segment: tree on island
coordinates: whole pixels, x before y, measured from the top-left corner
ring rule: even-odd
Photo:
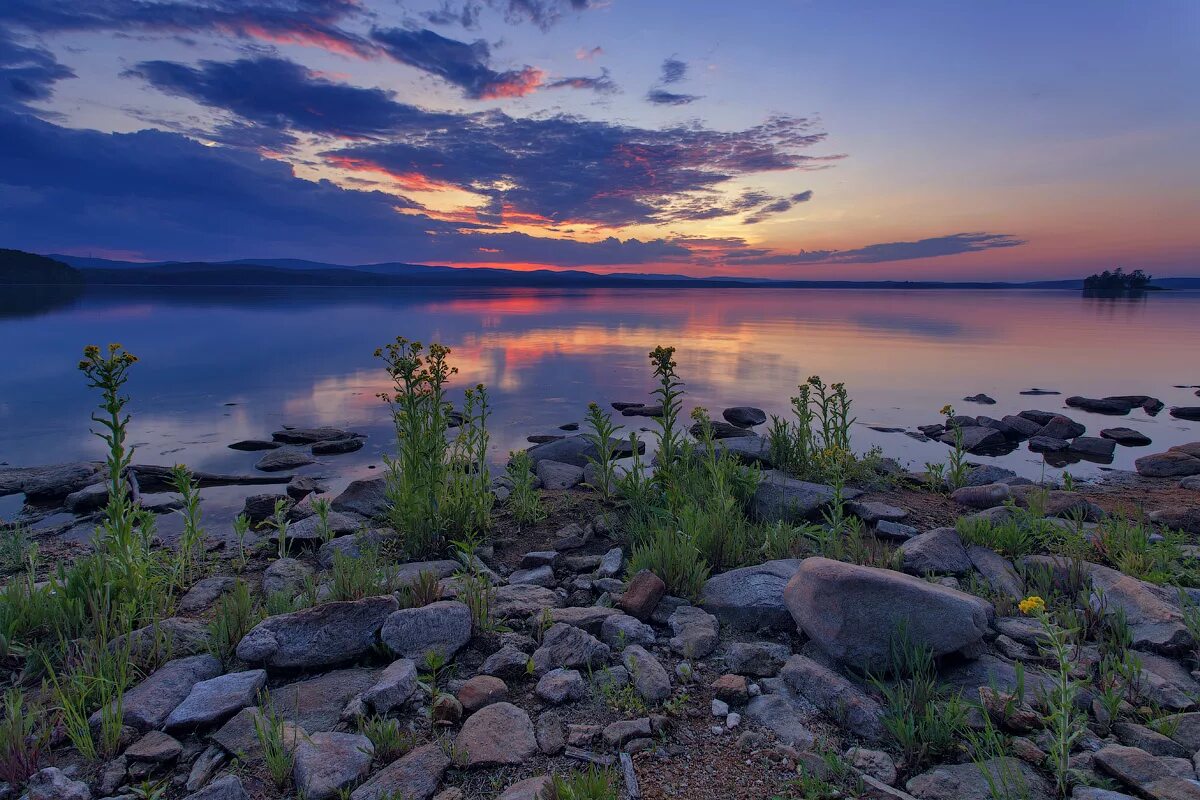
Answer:
[[[1106,270],[1100,273],[1091,275],[1084,279],[1083,288],[1085,293],[1108,294],[1139,293],[1148,290],[1152,277],[1139,268],[1127,274],[1119,266],[1116,270]]]

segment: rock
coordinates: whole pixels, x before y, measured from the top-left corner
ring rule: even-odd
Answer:
[[[69,495],[103,479],[105,474],[99,464],[88,462],[71,463],[32,467],[0,467],[0,496],[23,492],[27,500],[40,504],[47,504],[62,500]]]
[[[758,465],[768,468],[772,466],[771,449],[769,440],[764,437],[753,435],[748,435],[739,437],[723,439],[717,442],[717,453],[728,453],[740,462],[749,465]]]
[[[1024,583],[1010,561],[989,548],[975,545],[965,548],[972,565],[992,590],[998,594],[1007,596],[1019,601],[1025,597]]]
[[[339,724],[342,714],[348,703],[375,684],[379,678],[380,670],[354,668],[334,671],[315,677],[274,688],[271,693],[271,705],[281,717],[309,731],[331,731]],[[236,715],[225,727],[236,720]]]
[[[365,445],[365,438],[358,436],[353,436],[342,439],[326,441],[313,444],[310,449],[313,455],[328,455],[345,454],[359,450]]]
[[[312,576],[314,571],[312,567],[305,563],[293,558],[279,558],[270,564],[263,574],[263,592],[266,597],[279,593],[286,594],[289,598],[297,594],[304,585],[305,581]]]
[[[449,660],[470,641],[472,630],[471,610],[465,604],[455,601],[439,601],[422,607],[397,610],[388,616],[383,625],[380,635],[382,641],[396,655],[422,662],[431,653],[436,652]]]
[[[1063,415],[1055,415],[1044,423],[1037,435],[1058,439],[1071,439],[1083,435],[1086,431],[1086,427]]]
[[[128,646],[130,652],[135,658],[149,661],[170,655],[179,656],[195,655],[206,652],[208,648],[208,630],[206,624],[199,620],[173,617],[160,620],[121,636],[116,637],[109,645],[111,649],[116,650]]]
[[[1170,416],[1180,419],[1192,421],[1200,421],[1200,406],[1193,406],[1189,407],[1172,407],[1170,410]]]
[[[754,432],[727,422],[710,420],[708,424],[709,435],[716,441],[734,438],[751,437],[757,436]],[[695,439],[700,440],[705,436],[703,423],[697,422],[688,427],[689,432]]]
[[[752,516],[766,522],[799,522],[815,514],[834,498],[834,490],[829,486],[798,480],[776,470],[764,470],[750,502],[749,509]],[[850,500],[859,494],[854,490],[845,490],[842,499]]]
[[[320,442],[338,440],[357,435],[338,428],[329,427],[303,428],[286,427],[272,433],[272,440],[286,444],[309,445]]]
[[[295,475],[290,479],[285,488],[286,493],[291,499],[297,503],[312,494],[325,492],[329,490],[314,477],[301,475]]]
[[[1195,458],[1200,458],[1200,441],[1173,446],[1169,448],[1169,452],[1181,452]]]
[[[278,449],[283,445],[279,442],[263,440],[250,439],[246,440],[241,440],[228,445],[228,448],[240,451],[252,452]]]
[[[289,525],[287,536],[288,542],[313,542],[324,543],[321,521],[318,515],[314,514]],[[356,533],[362,528],[362,524],[358,518],[337,512],[329,512],[326,521],[326,526],[330,539]]]
[[[731,424],[744,429],[763,424],[767,421],[766,413],[760,408],[746,406],[737,406],[723,409],[722,417]]]
[[[508,578],[510,584],[529,584],[551,588],[556,585],[556,581],[553,568],[547,565],[525,569],[515,570]]]
[[[510,645],[504,645],[484,661],[480,668],[482,674],[504,679],[518,679],[523,677],[527,674],[530,656],[519,649]]]
[[[389,504],[386,495],[386,483],[384,477],[352,481],[343,492],[332,501],[331,506],[334,511],[353,513],[371,519],[385,517]]]
[[[852,501],[846,504],[846,509],[855,516],[870,524],[885,520],[897,522],[907,518],[908,514],[906,510],[884,503],[876,501]]]
[[[999,420],[1019,439],[1027,439],[1036,435],[1042,426],[1037,423],[1023,417],[1012,415],[1006,415]]]
[[[557,594],[549,589],[529,584],[517,584],[497,587],[492,598],[491,609],[492,616],[497,619],[507,619],[519,617],[527,618],[546,609],[561,607],[562,601]]]
[[[621,574],[624,562],[624,556],[622,548],[618,547],[609,549],[603,556],[600,564],[596,571],[597,578],[611,578]]]
[[[938,437],[938,441],[953,446],[957,445],[961,436],[961,448],[970,453],[986,452],[994,448],[1003,447],[1008,440],[1004,434],[997,430],[976,425],[971,425],[944,433]]]
[[[250,495],[244,501],[242,513],[248,520],[256,525],[273,516],[276,503],[281,501],[288,507],[292,507],[292,500],[285,494],[262,493]]]
[[[233,774],[228,774],[213,781],[202,789],[188,796],[184,800],[250,800],[246,792],[239,777]]]
[[[1116,442],[1107,438],[1080,436],[1071,441],[1069,452],[1086,458],[1099,459],[1111,459],[1115,451]]]
[[[576,435],[530,447],[527,451],[534,466],[544,459],[572,465],[582,469],[587,466],[589,460],[597,460],[601,457],[599,451],[585,435]],[[617,458],[631,457],[633,453],[629,440],[611,439],[610,445],[613,449]],[[639,453],[645,453],[645,442],[638,442]]]
[[[419,581],[423,574],[435,580],[440,580],[451,577],[463,566],[460,562],[452,559],[442,559],[433,561],[411,562],[399,565],[396,569],[395,580],[399,585],[412,585]]]
[[[193,792],[209,784],[216,772],[227,760],[226,754],[223,749],[216,745],[209,745],[194,761],[188,775],[185,787],[187,791]],[[123,773],[120,780],[124,779]]]
[[[905,789],[919,800],[991,800],[998,796],[1019,796],[1025,800],[1051,800],[1054,796],[1051,785],[1031,766],[1015,757],[991,758],[980,765],[968,763],[937,766],[908,780]]]
[[[951,499],[963,505],[978,509],[985,509],[1004,504],[1012,495],[1011,487],[1007,484],[998,483],[976,486],[965,486],[955,490],[951,494]]]
[[[450,761],[443,751],[441,744],[436,741],[417,748],[384,768],[354,790],[350,796],[351,800],[390,800],[397,797],[406,800],[430,800],[440,785],[445,772],[450,765]]]
[[[533,551],[525,553],[522,557],[520,564],[521,569],[532,569],[538,567],[545,566],[554,567],[558,566],[562,559],[561,554],[553,550],[545,551]]]
[[[1106,398],[1090,398],[1078,396],[1070,396],[1064,401],[1067,406],[1077,408],[1094,413],[1114,415],[1126,415],[1136,404],[1127,402],[1123,399],[1114,397]]]
[[[852,766],[886,785],[891,786],[896,782],[897,776],[896,766],[890,755],[883,751],[851,746],[844,755],[847,762]]]
[[[1143,725],[1125,721],[1118,721],[1113,724],[1112,729],[1119,741],[1124,745],[1141,749],[1155,756],[1182,758],[1190,757],[1195,751],[1186,749],[1175,741],[1162,734]]]
[[[173,737],[160,731],[150,731],[128,747],[123,755],[129,760],[160,764],[174,761],[181,753],[183,748],[179,741]]]
[[[616,602],[616,606],[632,616],[644,621],[650,618],[658,604],[666,593],[666,585],[661,578],[647,570],[642,570],[634,576],[626,590]]]
[[[889,737],[883,723],[884,709],[863,690],[842,676],[813,660],[801,655],[793,655],[780,671],[780,676],[785,683],[844,728],[871,741],[884,741]]]
[[[763,627],[784,631],[793,630],[793,624],[783,600],[783,588],[796,572],[801,562],[797,559],[784,559],[732,570],[715,576],[705,582],[701,596],[701,607],[716,617],[722,623],[738,630],[753,630]]]
[[[584,481],[584,471],[582,467],[546,459],[542,459],[536,463],[536,474],[542,482],[543,488],[550,490],[564,490],[572,488]]]
[[[1193,782],[1183,782],[1158,758],[1138,748],[1109,744],[1095,753],[1095,762],[1098,768],[1145,797],[1169,799],[1200,797],[1200,792]],[[1177,792],[1169,793],[1178,788]]]
[[[1031,452],[1040,453],[1057,453],[1067,451],[1070,446],[1070,442],[1064,439],[1049,437],[1050,436],[1035,435],[1028,441],[1028,447]]]
[[[374,749],[370,739],[360,734],[332,732],[316,732],[301,740],[294,753],[293,778],[298,794],[308,800],[328,800],[338,795],[341,790],[363,778],[369,771]]]
[[[395,661],[383,670],[374,684],[361,694],[361,698],[376,714],[387,715],[405,705],[417,691],[417,670],[414,662],[406,657]]]
[[[910,525],[884,520],[875,523],[874,532],[875,537],[895,541],[907,541],[920,533],[919,529]]]
[[[267,677],[265,670],[256,669],[218,676],[195,684],[186,699],[172,711],[165,723],[166,730],[183,730],[188,731],[223,722],[238,711],[253,704],[260,690],[265,686]]]
[[[770,677],[776,675],[791,655],[791,650],[787,646],[771,642],[735,642],[726,649],[725,660],[727,669],[733,673],[753,677]]]
[[[1200,475],[1195,476],[1185,477],[1179,483],[1179,488],[1196,491],[1200,491]]]
[[[593,533],[590,527],[585,527],[575,523],[570,523],[557,531],[556,536],[558,537],[554,545],[555,550],[570,550],[582,547],[591,541]]]
[[[552,705],[559,705],[580,700],[587,696],[587,687],[581,674],[577,670],[560,668],[548,672],[540,678],[535,688],[535,693],[537,697]]]
[[[270,472],[290,470],[311,464],[316,462],[311,453],[297,448],[287,447],[282,447],[275,450],[269,451],[256,462],[255,468],[261,471]]]
[[[691,606],[682,606],[674,611],[669,618],[668,622],[673,634],[669,644],[672,651],[690,659],[704,658],[714,650],[717,644],[719,623],[716,617],[699,608]]]
[[[988,629],[988,619],[993,613],[990,605],[979,598],[894,571],[853,565],[818,557],[805,559],[784,590],[785,603],[797,625],[824,651],[840,661],[864,670],[883,670],[889,666],[890,644],[903,624],[911,643],[928,647],[935,657],[954,652],[976,650]]]
[[[551,609],[546,613],[531,617],[531,623],[538,626],[548,619],[551,624],[562,622],[584,630],[593,635],[599,635],[605,620],[615,616],[626,616],[616,609],[604,606],[581,606]]]
[[[467,719],[455,741],[455,749],[462,754],[464,766],[469,768],[490,767],[519,764],[533,756],[537,751],[537,741],[532,723],[527,713],[518,707],[506,702],[490,704]]]
[[[918,576],[929,574],[946,574],[960,576],[972,571],[972,563],[955,528],[936,528],[906,541],[899,546],[905,571]]]
[[[337,554],[354,559],[361,558],[365,552],[371,549],[377,550],[386,541],[386,537],[379,531],[361,531],[352,535],[341,536],[325,543],[320,546],[317,552],[317,562],[324,569],[332,569]]]
[[[635,688],[644,699],[651,703],[660,703],[671,696],[671,687],[669,675],[658,660],[640,645],[629,645],[623,652],[623,664],[629,672]]]
[[[1175,506],[1170,508],[1156,510],[1150,513],[1149,519],[1157,525],[1194,534],[1200,534],[1200,507]]]
[[[455,696],[445,693],[441,693],[436,697],[431,705],[430,717],[435,725],[442,725],[449,726],[458,724],[464,713],[462,706]]]
[[[550,800],[553,796],[553,779],[546,774],[525,779],[513,784],[507,788],[498,796],[497,800]]]
[[[491,675],[481,674],[468,679],[458,691],[457,697],[463,709],[467,714],[471,714],[488,705],[504,700],[508,693],[508,688],[504,681]]]
[[[987,405],[992,405],[997,404],[995,400],[986,394],[982,393],[962,398],[964,401]]]
[[[1183,451],[1170,450],[1166,452],[1144,456],[1135,460],[1135,468],[1140,475],[1148,477],[1179,477],[1195,475],[1200,475],[1200,459],[1192,456]]]
[[[55,767],[47,767],[35,773],[29,777],[26,787],[26,797],[30,800],[91,800],[92,796],[86,783],[72,779],[59,769]]]
[[[87,486],[66,496],[64,503],[66,510],[76,515],[89,514],[102,508],[108,503],[108,483],[96,483]]]
[[[782,743],[805,751],[815,743],[815,737],[812,731],[805,725],[803,717],[783,695],[774,694],[752,697],[746,708],[746,716],[755,722],[773,731]]]
[[[211,655],[198,655],[169,661],[136,686],[125,693],[122,708],[124,723],[142,731],[160,728],[175,708],[187,698],[196,684],[220,675],[222,668],[220,661]],[[97,722],[100,716],[94,715]]]
[[[193,613],[205,610],[214,604],[222,595],[236,587],[237,579],[227,576],[213,576],[197,581],[179,601],[178,608],[181,612]]]
[[[600,638],[614,650],[619,651],[629,644],[653,645],[656,640],[654,629],[631,616],[622,614],[615,614],[605,618],[600,628]]]
[[[333,602],[295,612],[270,617],[257,625],[242,639],[237,648],[237,657],[248,663],[265,665],[269,668],[284,669],[311,668],[332,665],[352,660],[364,654],[376,644],[379,631],[387,617],[399,607],[395,597],[385,596],[353,601]]]
[[[543,675],[553,669],[560,667],[589,669],[603,665],[608,660],[610,653],[609,647],[579,628],[563,623],[555,623],[544,633],[541,646],[532,654],[535,675]]]
[[[1113,441],[1120,445],[1130,447],[1145,446],[1151,444],[1152,440],[1144,434],[1138,431],[1125,427],[1118,427],[1104,429],[1100,431],[1100,436]]]
[[[554,711],[546,711],[538,717],[536,728],[536,738],[539,749],[544,755],[557,755],[565,749],[567,742],[566,728],[559,713]]]

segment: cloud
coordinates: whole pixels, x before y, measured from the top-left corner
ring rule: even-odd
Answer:
[[[295,177],[290,165],[227,147],[207,147],[180,134],[149,130],[119,135],[69,128],[0,110],[0,203],[0,240],[25,249],[48,251],[65,249],[134,250],[153,258],[220,259],[254,256],[302,257],[340,261],[376,261],[396,258],[424,262],[539,262],[568,266],[637,264],[686,259],[688,248],[667,240],[610,239],[592,243],[510,233],[493,233],[460,223],[443,223],[419,214],[398,214],[405,201],[381,192],[343,189],[327,181],[313,182]]]
[[[1026,242],[1009,234],[970,232],[921,239],[916,241],[881,243],[845,250],[800,251],[795,253],[745,254],[734,253],[726,260],[727,264],[742,266],[827,264],[868,264],[930,258],[951,255],[959,255],[1000,248],[1022,246]]]
[[[756,212],[743,219],[743,224],[757,224],[771,216],[785,212],[791,209],[795,204],[809,201],[814,194],[810,189],[793,195],[787,198],[780,198],[761,206]]]
[[[423,12],[421,16],[429,22],[436,25],[446,25],[457,24],[466,29],[471,30],[479,29],[479,15],[482,8],[481,3],[467,2],[459,4],[454,3],[449,0],[444,0],[437,10]]]
[[[596,46],[591,48],[579,48],[576,52],[576,59],[583,61],[590,61],[605,54],[602,46]]]
[[[661,68],[661,75],[660,82],[663,84],[672,84],[680,82],[685,79],[688,69],[687,63],[673,57],[663,60]]]
[[[678,106],[687,105],[701,99],[701,96],[679,93],[674,93],[661,89],[656,88],[650,90],[646,96],[647,101],[656,105],[665,105]]]
[[[597,0],[487,0],[489,6],[503,13],[506,20],[511,24],[531,22],[543,30],[547,30],[559,22],[567,12],[579,13],[598,6]]]
[[[607,68],[602,68],[600,76],[567,77],[551,81],[545,84],[545,88],[549,89],[564,88],[571,88],[585,90],[590,90],[603,94],[617,93],[621,90],[612,79]]]
[[[13,39],[4,29],[0,27],[0,108],[23,108],[30,103],[48,99],[52,95],[56,82],[76,76],[72,70],[58,62],[52,53],[42,48],[22,45]]]
[[[0,21],[39,32],[88,31],[125,31],[134,30],[181,34],[212,32],[278,43],[309,45],[344,54],[362,57],[370,55],[371,46],[360,37],[343,29],[339,23],[362,14],[362,6],[355,0],[192,0],[5,0],[0,5]]]
[[[462,89],[465,96],[471,99],[490,99],[502,97],[520,97],[535,91],[543,82],[544,72],[527,65],[520,69],[501,72],[489,68],[490,48],[484,40],[468,43],[444,37],[429,29],[373,29],[370,37],[394,60],[436,76]]]
[[[191,99],[205,106],[230,112],[245,121],[275,131],[293,131],[341,137],[375,137],[422,131],[429,126],[451,124],[454,115],[433,113],[396,101],[392,92],[374,88],[361,88],[327,80],[288,60],[264,56],[227,62],[203,61],[196,67],[165,61],[141,62],[124,74],[130,77],[140,77],[162,92]],[[230,142],[229,134],[240,134],[237,138],[247,138],[253,132],[245,126],[232,125],[224,128],[225,136],[215,137]]]

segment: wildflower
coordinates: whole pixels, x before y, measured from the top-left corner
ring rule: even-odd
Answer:
[[[1044,600],[1039,596],[1034,595],[1026,598],[1019,603],[1018,607],[1021,613],[1028,615],[1039,613],[1045,610],[1046,605]]]
[[[940,409],[940,414],[944,416],[949,417],[954,415],[954,410],[953,405],[947,404]]]

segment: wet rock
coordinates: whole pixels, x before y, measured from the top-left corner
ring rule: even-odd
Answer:
[[[284,428],[272,433],[272,440],[286,444],[303,445],[309,445],[320,442],[344,439],[355,434],[333,427],[301,428]]]
[[[800,559],[783,559],[736,569],[714,576],[705,582],[701,595],[700,606],[726,625],[739,630],[752,630],[763,627],[786,631],[793,630],[794,624],[783,601],[783,588],[800,567]]]
[[[457,697],[464,711],[468,714],[473,713],[484,707],[493,703],[502,701],[507,697],[508,688],[504,681],[491,675],[482,674],[473,677],[466,681],[457,693]]]
[[[718,640],[719,623],[716,617],[697,607],[685,605],[675,610],[667,620],[673,634],[669,644],[672,651],[690,659],[704,658],[715,650]],[[782,593],[782,582],[779,589]]]
[[[283,446],[280,442],[264,440],[249,439],[242,440],[229,444],[228,448],[236,450],[249,452],[273,450],[278,449]]]
[[[395,597],[387,596],[353,601],[333,602],[291,613],[271,617],[260,623],[243,637],[237,648],[237,656],[248,664],[265,664],[268,668],[285,669],[313,668],[346,662],[361,656],[377,643],[379,630],[388,616],[399,608]]]
[[[535,732],[528,714],[518,707],[506,702],[490,704],[467,719],[455,741],[455,749],[462,753],[464,766],[469,768],[490,767],[519,764],[533,756],[538,750]]]
[[[1050,800],[1055,796],[1049,783],[1033,767],[1018,759],[1006,757],[991,759],[979,765],[968,763],[937,766],[908,780],[905,789],[919,800],[991,800],[996,796],[992,787],[1008,787],[1026,800]]]
[[[1040,435],[1035,435],[1028,441],[1028,447],[1031,452],[1040,453],[1059,453],[1067,451],[1070,446],[1070,442],[1064,439]]]
[[[332,732],[316,732],[301,740],[294,753],[293,778],[298,794],[308,800],[328,800],[338,795],[341,790],[366,776],[369,771],[374,749],[370,739],[360,734]]]
[[[1006,415],[999,420],[1003,423],[1021,439],[1027,439],[1033,437],[1040,431],[1042,426],[1035,422],[1024,417],[1013,415]]]
[[[591,441],[584,435],[575,435],[554,441],[536,445],[527,450],[531,460],[535,466],[544,459],[560,462],[582,468],[586,467],[590,460],[598,460],[601,454]],[[617,458],[630,457],[633,453],[630,442],[626,439],[614,439],[610,443]],[[645,453],[645,442],[638,442],[639,453]]]
[[[438,653],[449,660],[470,641],[472,630],[471,610],[463,603],[455,601],[439,601],[422,607],[394,611],[384,622],[380,635],[382,641],[395,654],[421,662],[431,653]]]
[[[1090,398],[1078,396],[1070,396],[1064,401],[1067,406],[1077,408],[1094,413],[1113,415],[1123,415],[1128,414],[1130,410],[1138,404],[1127,402],[1123,399],[1114,397],[1106,398]]]
[[[266,472],[272,472],[289,470],[315,463],[315,458],[307,451],[290,447],[282,447],[276,450],[269,451],[257,461],[254,468]]]
[[[1127,427],[1117,427],[1104,429],[1100,431],[1100,436],[1113,441],[1120,445],[1130,447],[1146,446],[1151,444],[1152,440],[1147,436],[1140,432]]]
[[[104,507],[108,501],[108,483],[94,483],[70,494],[65,498],[64,505],[67,511],[78,515],[89,514]]]
[[[205,610],[210,607],[225,593],[232,590],[236,585],[238,579],[228,576],[212,576],[196,582],[180,600],[178,606],[179,610],[186,613],[193,613]]]
[[[636,574],[630,582],[628,587],[616,603],[617,607],[629,614],[643,621],[649,619],[653,614],[656,607],[666,593],[666,585],[661,578],[647,570],[642,570]]]
[[[751,516],[766,522],[796,522],[804,520],[817,513],[834,498],[834,490],[829,486],[798,480],[776,470],[764,470],[750,502]],[[852,500],[858,493],[852,489],[843,492],[843,499]]]
[[[1086,426],[1060,414],[1057,414],[1044,423],[1037,435],[1059,439],[1071,439],[1083,435],[1086,431]]]
[[[737,406],[723,409],[722,417],[731,424],[743,428],[748,428],[766,423],[767,418],[765,412],[759,408],[747,406]]]
[[[1004,434],[997,430],[976,425],[972,425],[945,433],[938,437],[938,441],[953,446],[957,445],[961,436],[961,447],[966,451],[973,453],[986,452],[993,448],[1003,447],[1008,440]]]
[[[992,405],[997,404],[995,400],[986,394],[980,393],[975,395],[964,397],[963,400],[967,402],[971,402],[986,405]]]
[[[784,589],[785,602],[797,625],[824,651],[838,660],[864,670],[879,670],[888,667],[891,641],[902,622],[912,643],[929,647],[935,656],[977,649],[988,628],[988,619],[993,613],[990,604],[973,596],[894,571],[860,566],[815,557],[806,559]]]
[[[972,563],[955,528],[936,528],[906,541],[899,546],[904,570],[915,575],[937,574],[964,575],[972,569]]]
[[[1188,407],[1172,407],[1169,412],[1171,416],[1180,419],[1192,421],[1200,421],[1200,406],[1192,406]]]
[[[29,501],[36,503],[49,503],[62,500],[69,495],[101,480],[104,476],[100,465],[88,461],[33,467],[0,467],[0,496],[22,492]]]
[[[331,508],[336,511],[356,514],[371,519],[385,517],[389,504],[386,495],[386,485],[384,477],[352,481],[343,492],[332,501]]]
[[[951,493],[951,497],[954,501],[972,508],[985,509],[1004,504],[1012,495],[1012,489],[1008,484],[1000,483],[993,483],[979,486],[965,486],[955,490]]]
[[[346,438],[315,443],[310,448],[312,455],[332,455],[345,454],[361,450],[365,443],[365,439],[359,435]]]
[[[540,678],[535,688],[535,693],[538,698],[552,705],[559,705],[580,700],[587,696],[587,686],[580,672],[570,669],[559,668],[548,672]]]
[[[415,749],[403,757],[391,763],[353,791],[350,796],[351,800],[389,800],[394,797],[406,800],[430,800],[440,785],[445,772],[450,765],[450,761],[443,751],[439,742],[433,742]]]
[[[669,675],[658,660],[648,651],[639,645],[629,645],[623,652],[623,662],[631,677],[635,688],[644,699],[651,703],[660,703],[671,696],[671,687]]]
[[[542,459],[536,463],[536,473],[544,488],[550,490],[564,490],[572,488],[582,482],[584,478],[584,471],[582,467],[547,459]]]
[[[406,704],[414,695],[417,689],[417,670],[414,662],[406,657],[395,661],[383,670],[374,684],[361,694],[361,698],[376,714],[386,715]]]
[[[887,733],[883,723],[884,709],[863,690],[839,674],[813,660],[801,655],[790,656],[779,675],[787,685],[845,728],[869,740],[880,741],[887,739]]]
[[[1107,438],[1080,436],[1071,441],[1069,452],[1089,459],[1107,459],[1111,460],[1115,451],[1116,442]]]
[[[266,683],[266,671],[257,669],[223,675],[196,683],[186,699],[172,711],[165,723],[166,729],[172,731],[182,730],[187,731],[220,723],[242,709],[253,704],[259,692]]]
[[[790,647],[772,642],[735,642],[726,649],[725,658],[726,667],[731,672],[752,677],[769,677],[778,674],[779,670],[791,655]]]
[[[602,666],[608,659],[610,654],[609,647],[581,629],[561,622],[550,627],[543,636],[542,644],[532,655],[535,675],[543,675],[553,669],[561,667],[585,669]]]
[[[187,698],[196,684],[220,675],[222,668],[220,661],[211,655],[198,655],[169,661],[136,686],[125,693],[122,709],[124,723],[142,731],[159,728],[175,708]]]

